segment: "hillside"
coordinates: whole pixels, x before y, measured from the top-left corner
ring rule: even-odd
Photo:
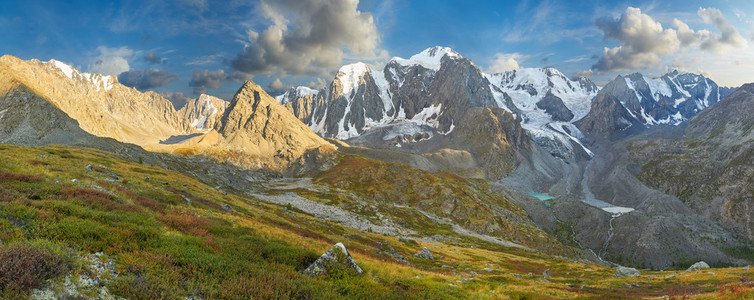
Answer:
[[[111,295],[137,299],[174,298],[331,298],[335,297],[422,298],[495,298],[545,296],[557,298],[600,297],[701,296],[705,298],[736,298],[753,296],[748,281],[752,273],[744,268],[715,269],[692,272],[643,272],[639,277],[613,277],[611,268],[509,248],[472,238],[462,242],[427,243],[356,230],[302,213],[294,206],[280,206],[253,197],[228,193],[181,174],[116,158],[106,152],[81,148],[59,146],[35,148],[1,145],[0,150],[0,253],[4,263],[0,270],[0,290],[5,297],[64,294],[64,286],[80,297]],[[365,273],[357,277],[335,274],[315,279],[299,272],[337,241],[344,244]],[[425,246],[434,254],[434,260],[413,257]],[[39,265],[38,272],[28,273],[29,269],[15,267],[26,263]],[[8,276],[29,279],[7,281]]]
[[[754,85],[746,84],[711,108],[703,111],[691,120],[682,137],[665,139],[655,138],[636,142],[631,145],[634,160],[641,165],[641,170],[636,176],[651,186],[678,197],[693,209],[750,240],[754,240],[754,224],[750,217],[754,212],[751,195],[754,190],[751,180],[754,169],[752,158],[754,153],[752,108],[754,103]]]

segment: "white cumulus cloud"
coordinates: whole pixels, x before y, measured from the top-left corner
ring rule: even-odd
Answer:
[[[603,51],[602,56],[596,64],[591,67],[595,70],[605,72],[615,71],[623,69],[637,69],[655,66],[661,62],[660,56],[670,55],[678,50],[681,45],[675,29],[664,29],[660,23],[652,19],[649,15],[642,13],[640,8],[628,7],[623,15],[618,19],[609,17],[598,19],[595,24],[604,32],[604,38],[614,40],[619,43],[619,47],[609,48],[605,47]]]
[[[139,53],[127,47],[121,47],[113,48],[105,46],[100,46],[95,49],[97,55],[90,59],[87,69],[89,72],[102,74],[105,75],[119,75],[119,74],[130,70],[130,66],[128,61]]]
[[[720,54],[730,48],[742,48],[747,46],[747,42],[745,38],[741,36],[737,29],[725,18],[720,10],[712,8],[700,8],[697,14],[702,18],[705,23],[712,24],[720,31],[721,35],[709,34],[703,35],[701,39],[701,49],[708,50]]]
[[[346,54],[372,56],[376,54],[380,38],[372,15],[358,10],[359,0],[263,0],[260,5],[262,15],[273,24],[261,32],[248,31],[248,43],[244,48],[230,63],[234,70],[252,74],[265,74],[278,73],[298,75],[320,75],[323,69],[332,69],[340,66]]]
[[[621,70],[630,70],[659,67],[663,57],[674,57],[681,48],[691,48],[713,53],[719,56],[728,55],[728,50],[736,48],[740,49],[747,48],[748,42],[739,32],[725,17],[720,10],[713,8],[699,8],[697,14],[703,22],[714,26],[720,33],[716,33],[705,29],[695,30],[682,20],[674,19],[672,25],[675,29],[665,28],[658,22],[648,15],[641,12],[640,8],[628,7],[625,12],[620,18],[602,18],[597,20],[596,24],[604,33],[605,40],[615,40],[620,46],[612,48],[605,47],[599,61],[591,67],[596,71],[603,73]]]
[[[486,72],[491,74],[514,70],[521,68],[520,63],[528,57],[519,53],[512,53],[508,54],[504,53],[496,53],[489,66],[486,70]]]

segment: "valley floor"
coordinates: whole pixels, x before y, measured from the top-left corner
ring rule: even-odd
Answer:
[[[285,182],[283,186],[300,192],[280,191],[276,194],[271,182],[259,186],[260,195],[235,194],[178,173],[117,158],[111,153],[81,148],[58,146],[36,148],[0,145],[0,298],[61,297],[148,299],[331,298],[471,298],[475,299],[566,298],[606,298],[695,297],[703,299],[737,299],[754,297],[754,270],[743,268],[704,269],[697,271],[643,271],[637,277],[614,277],[615,268],[540,253],[524,247],[511,247],[449,232],[445,241],[399,238],[413,233],[388,223],[366,225],[381,217],[366,212],[360,221],[331,205],[306,199],[299,195],[314,192],[319,186],[305,181]],[[338,241],[343,243],[365,274],[353,277],[335,273],[315,279],[300,272]],[[429,248],[435,259],[415,257],[422,247]]]

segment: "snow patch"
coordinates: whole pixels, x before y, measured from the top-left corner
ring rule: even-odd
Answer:
[[[66,64],[56,60],[53,59],[49,61],[58,69],[63,72],[66,76],[67,77],[73,79],[73,73],[74,69],[70,66]]]
[[[613,215],[614,216],[619,216],[624,214],[629,213],[635,210],[634,208],[615,206],[611,206],[609,207],[605,207],[601,208],[602,210],[607,212]]]
[[[675,102],[673,107],[676,108],[682,103],[686,101],[687,100],[689,99],[685,97],[680,97],[682,98],[675,99]]]
[[[663,95],[667,97],[672,97],[672,91],[666,82],[661,78],[649,78],[642,75],[643,78],[649,87],[652,96],[655,97],[655,100],[658,100],[658,95]]]
[[[197,105],[196,109],[202,113],[200,118],[194,120],[191,124],[194,128],[201,130],[207,129],[206,124],[208,118],[214,115],[218,112],[218,109],[212,104],[211,97],[205,94],[201,94],[196,104]]]
[[[631,79],[627,77],[624,77],[627,87],[634,92],[639,102],[643,99],[634,86],[634,85]]]
[[[421,124],[425,124],[435,128],[439,127],[439,123],[438,119],[440,115],[442,108],[441,103],[436,105],[430,106],[425,108],[421,111],[414,115],[414,116],[411,120]]]
[[[112,88],[115,82],[115,76],[104,76],[100,74],[92,73],[83,73],[69,65],[54,59],[51,59],[47,64],[51,69],[55,69],[59,70],[67,77],[73,80],[82,80],[90,84],[94,88],[99,92],[101,88],[108,92]]]
[[[446,135],[447,135],[451,133],[454,129],[456,127],[454,123],[451,123],[451,124],[447,132],[442,132],[439,134]]]
[[[387,112],[394,108],[392,100],[392,95],[390,94],[388,81],[384,78],[384,73],[380,72],[370,72],[374,81],[378,88],[383,105],[384,110],[382,120],[388,120],[389,118]]]
[[[204,126],[205,125],[208,118],[208,116],[204,115],[206,116],[203,116],[199,119],[195,119],[192,123],[191,125],[197,129],[201,130],[205,129]]]
[[[705,108],[710,106],[709,102],[708,100],[712,90],[711,87],[707,81],[706,79],[705,82],[705,95],[703,100],[703,104]]]

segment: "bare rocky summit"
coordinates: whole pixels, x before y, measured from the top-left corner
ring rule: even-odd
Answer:
[[[215,127],[216,132],[221,138],[214,143],[200,143],[200,145],[214,148],[218,146],[232,152],[246,153],[255,161],[264,162],[266,167],[277,168],[287,165],[303,155],[306,151],[323,147],[323,151],[333,148],[325,140],[314,133],[285,108],[269,95],[258,85],[248,80],[237,92],[219,123]],[[229,158],[245,165],[243,157],[238,159],[231,157]]]

